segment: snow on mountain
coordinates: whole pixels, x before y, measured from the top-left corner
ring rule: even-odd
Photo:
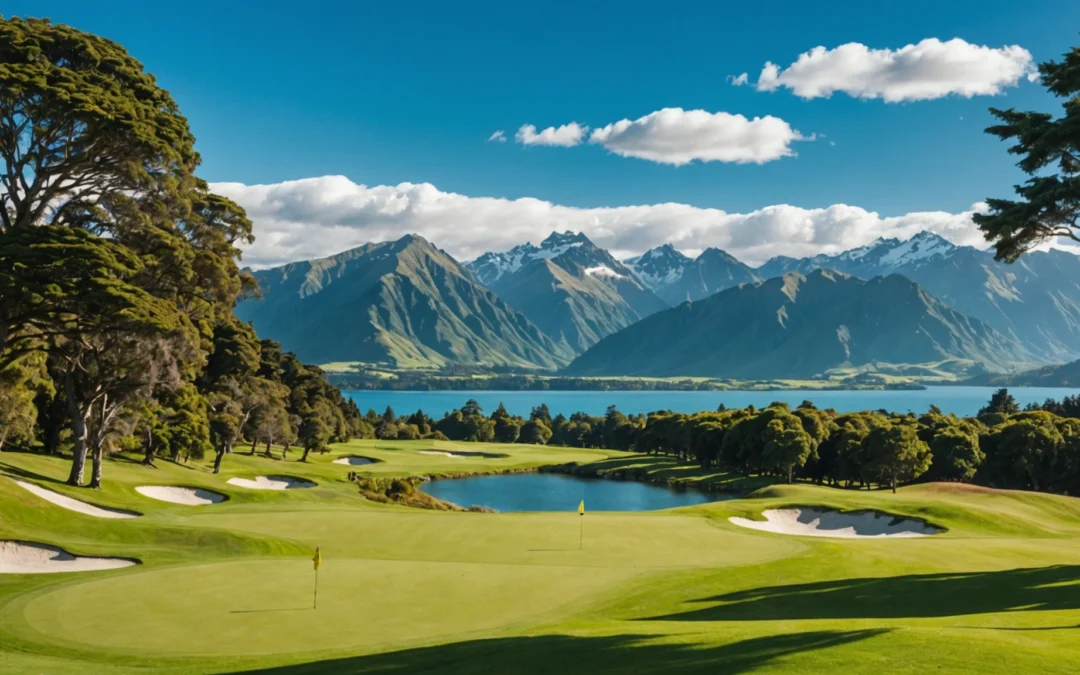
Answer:
[[[879,258],[879,264],[897,267],[921,263],[939,257],[945,256],[954,251],[957,247],[941,237],[928,231],[923,231],[904,242],[899,242]]]
[[[623,261],[646,287],[653,289],[673,283],[680,279],[686,267],[693,260],[677,250],[669,243],[659,247],[651,249],[640,256],[627,259]]]
[[[624,279],[628,277],[619,273],[604,265],[597,266],[586,268],[584,271],[586,275],[606,278],[619,278]]]
[[[833,269],[865,278],[912,270],[936,260],[947,258],[962,248],[929,231],[922,231],[909,239],[879,238],[870,244],[833,255],[823,254],[808,258],[798,259],[779,256],[768,261],[757,270],[764,279],[779,276],[789,271],[807,272],[814,269]]]
[[[573,248],[580,247],[589,241],[583,234],[576,234],[568,231],[563,233],[554,232],[542,242],[540,248],[528,242],[517,246],[506,252],[489,252],[482,255],[467,265],[484,285],[489,286],[506,274],[516,272],[529,262],[538,259],[553,259]]]

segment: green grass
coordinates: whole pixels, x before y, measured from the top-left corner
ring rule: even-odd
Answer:
[[[72,489],[59,483],[68,470],[65,459],[0,453],[0,537],[55,543],[76,553],[138,557],[143,565],[104,572],[50,575],[0,575],[0,673],[277,673],[668,673],[1067,673],[1080,671],[1080,499],[934,484],[889,491],[844,491],[804,485],[762,487],[747,498],[655,513],[589,513],[584,548],[578,551],[576,504],[563,513],[499,514],[424,511],[364,501],[345,477],[350,470],[385,476],[507,470],[570,462],[593,462],[604,471],[634,468],[659,479],[724,483],[733,477],[664,460],[606,451],[447,443],[355,441],[303,463],[238,454],[226,458],[222,475],[160,461],[156,470],[122,458],[107,463],[103,490]],[[835,540],[794,537],[742,529],[727,521],[732,516],[756,517],[769,507],[815,504],[839,509],[871,508],[926,519],[948,531],[922,540]],[[143,518],[105,521],[69,512],[24,491],[5,476],[19,477],[94,503],[140,511]],[[189,508],[144,498],[133,487],[150,483],[207,487],[230,496],[220,505]],[[315,488],[284,491],[246,490],[224,482],[232,476],[289,474],[318,482]],[[317,611],[310,608],[313,579],[310,558],[316,544],[324,552]],[[457,459],[419,453],[424,450],[484,452],[505,457]],[[331,463],[349,453],[381,460],[355,468]]]

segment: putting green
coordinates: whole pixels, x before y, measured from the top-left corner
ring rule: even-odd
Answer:
[[[452,639],[497,628],[537,622],[562,605],[585,603],[590,595],[635,575],[632,569],[614,573],[602,569],[343,559],[327,559],[319,570],[319,608],[312,609],[313,572],[310,561],[293,559],[253,560],[169,568],[75,583],[33,598],[22,610],[26,623],[43,638],[86,648],[189,655],[293,653]],[[109,621],[101,621],[101,608],[108,608]]]
[[[314,514],[304,511],[281,513],[226,514],[210,518],[199,515],[188,518],[185,522],[262,535],[271,535],[322,547],[329,555],[390,559],[496,563],[500,564],[565,565],[628,569],[737,566],[779,558],[807,550],[807,542],[792,538],[761,537],[699,515],[653,514],[588,514],[581,523],[578,514],[497,514],[409,511],[385,512],[342,511]]]

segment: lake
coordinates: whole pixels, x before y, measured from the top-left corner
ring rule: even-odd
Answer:
[[[546,402],[552,415],[582,412],[592,415],[603,415],[609,405],[615,404],[623,413],[644,413],[664,409],[687,413],[714,410],[722,403],[729,408],[741,408],[751,404],[759,408],[775,401],[785,401],[793,407],[808,399],[820,408],[833,408],[840,412],[881,409],[899,412],[924,412],[934,403],[945,412],[963,416],[975,415],[997,388],[987,387],[954,386],[950,387],[931,387],[925,390],[872,390],[816,391],[812,390],[671,392],[655,391],[406,391],[348,390],[342,393],[355,401],[362,412],[372,408],[381,413],[388,404],[400,415],[421,409],[430,416],[440,418],[446,412],[460,407],[470,398],[476,399],[488,414],[502,402],[510,413],[527,417],[534,406]],[[1021,405],[1080,393],[1080,389],[1017,387],[1009,390]]]
[[[539,511],[556,511],[575,512],[581,499],[585,501],[586,511],[646,511],[686,506],[736,497],[693,490],[680,490],[640,482],[585,478],[560,474],[538,473],[508,474],[437,480],[422,484],[420,490],[432,496],[464,507],[481,506],[504,512]]]

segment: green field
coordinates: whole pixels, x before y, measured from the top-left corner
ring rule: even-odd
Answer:
[[[801,485],[764,487],[750,498],[670,511],[632,514],[588,513],[584,550],[578,550],[576,503],[564,513],[504,514],[427,511],[364,501],[345,477],[351,469],[382,476],[483,471],[595,460],[608,468],[644,466],[658,476],[722,482],[726,477],[609,451],[449,443],[354,441],[303,463],[238,454],[226,458],[222,475],[160,461],[156,470],[123,458],[107,462],[105,486],[99,493],[65,487],[66,460],[23,454],[0,454],[0,538],[52,543],[77,554],[138,557],[142,565],[112,571],[38,575],[0,574],[0,672],[9,673],[583,673],[672,672],[717,673],[1080,673],[1080,499],[931,483],[890,492],[846,491]],[[838,540],[793,537],[741,529],[726,520],[781,505],[822,505],[845,509],[872,508],[923,518],[949,531],[924,539]],[[143,518],[101,520],[61,509],[14,485],[13,476],[95,503],[140,511]],[[156,502],[133,491],[139,485],[203,486],[229,495],[223,504],[195,507]],[[259,492],[225,484],[227,478],[279,474],[309,478],[317,488]],[[313,547],[323,550],[318,609],[311,609]],[[457,450],[507,455],[493,458],[453,458],[420,452]],[[355,468],[331,463],[349,453],[381,461]]]

